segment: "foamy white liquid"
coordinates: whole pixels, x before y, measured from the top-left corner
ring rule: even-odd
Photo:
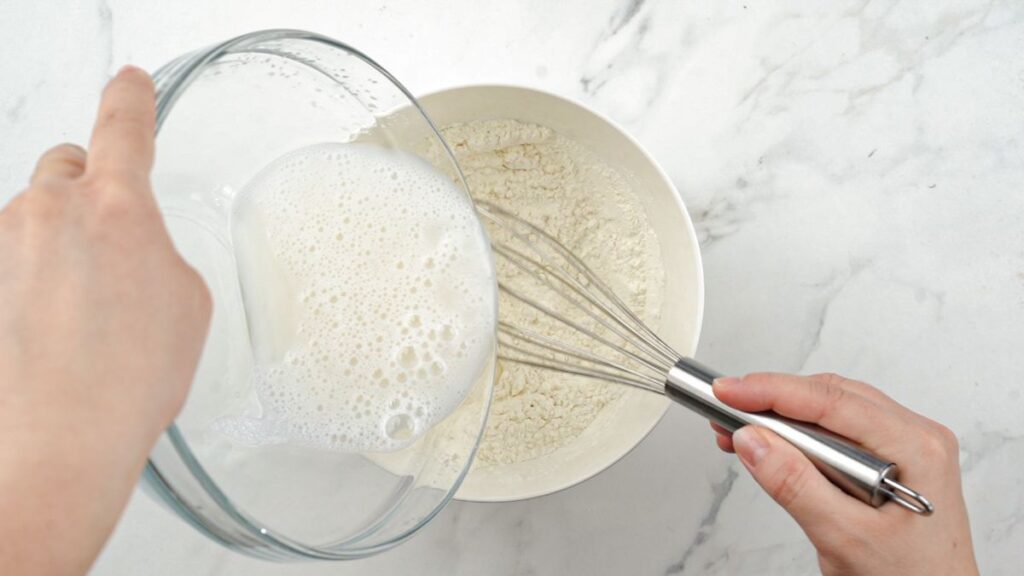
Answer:
[[[228,435],[251,445],[294,442],[343,451],[388,451],[404,447],[453,411],[476,382],[493,354],[496,307],[494,271],[487,242],[468,199],[450,180],[417,157],[360,144],[322,144],[298,150],[275,161],[239,193],[233,215],[232,233],[256,365],[255,386],[262,414],[257,418],[236,418],[218,422],[217,427]]]

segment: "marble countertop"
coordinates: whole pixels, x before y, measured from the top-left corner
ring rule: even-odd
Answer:
[[[85,141],[102,84],[123,62],[152,69],[176,55],[249,30],[276,27],[306,28],[340,38],[375,57],[416,93],[463,83],[500,82],[534,86],[582,100],[620,122],[652,152],[676,183],[700,230],[707,278],[706,314],[699,358],[734,373],[763,369],[798,372],[833,371],[873,382],[909,406],[952,427],[961,436],[965,489],[983,574],[1021,574],[1024,566],[1024,160],[1024,4],[1010,0],[779,2],[643,0],[505,1],[454,0],[430,9],[425,2],[244,2],[71,0],[0,4],[0,27],[6,47],[0,66],[0,203],[22,187],[36,155],[57,140]],[[733,458],[717,452],[705,423],[683,410],[672,410],[647,440],[614,467],[572,490],[525,502],[495,505],[455,503],[414,540],[380,557],[346,564],[270,565],[222,550],[138,493],[93,572],[98,576],[130,574],[488,574],[493,576],[536,574],[802,574],[816,571],[815,553],[794,523],[764,495]]]

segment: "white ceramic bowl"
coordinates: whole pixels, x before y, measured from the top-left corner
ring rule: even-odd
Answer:
[[[665,267],[665,299],[661,312],[661,325],[653,327],[682,354],[693,355],[697,345],[703,313],[703,279],[699,247],[692,222],[678,193],[664,172],[639,143],[608,119],[578,103],[552,94],[521,87],[497,85],[478,85],[448,89],[423,96],[418,101],[439,128],[452,123],[480,120],[508,118],[547,126],[589,148],[609,165],[630,176],[659,242]],[[549,494],[575,485],[597,474],[621,458],[642,440],[658,422],[670,403],[665,397],[630,388],[616,406],[603,411],[597,420],[575,441],[548,455],[526,462],[473,469],[455,497],[462,500],[495,502],[519,500]]]

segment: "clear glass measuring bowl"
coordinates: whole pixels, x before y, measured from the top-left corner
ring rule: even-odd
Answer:
[[[210,425],[253,395],[253,357],[232,242],[230,215],[235,196],[262,168],[291,151],[321,143],[361,143],[420,156],[432,148],[435,168],[458,176],[458,166],[441,137],[411,94],[389,73],[362,53],[330,38],[303,31],[271,30],[249,34],[182,56],[156,71],[158,118],[157,159],[152,178],[155,193],[176,246],[205,279],[216,302],[210,335],[187,404],[176,422],[158,441],[144,475],[144,487],[183,519],[220,544],[255,556],[274,559],[353,559],[386,550],[414,534],[448,503],[466,474],[484,426],[494,375],[494,342],[489,343],[491,354],[460,406],[406,448],[390,453],[349,453],[313,447],[240,446],[220,436]],[[459,175],[455,183],[468,198],[465,183]]]

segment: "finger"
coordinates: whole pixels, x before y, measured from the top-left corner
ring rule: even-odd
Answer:
[[[92,136],[87,167],[88,172],[135,180],[148,178],[153,162],[155,130],[155,95],[153,82],[146,72],[134,67],[126,66],[109,82],[104,90]]]
[[[722,378],[715,381],[713,391],[720,400],[736,408],[749,412],[771,411],[798,420],[815,423],[875,450],[893,438],[905,437],[911,424],[901,416],[836,383],[806,377],[783,374],[758,373],[748,375],[742,378]]]
[[[851,379],[832,373],[820,373],[807,376],[807,378],[821,381],[828,384],[838,385],[863,396],[879,404],[891,403],[896,404],[893,400],[881,390],[875,387],[863,382]]]
[[[829,482],[802,453],[771,431],[753,426],[747,426],[733,433],[733,443],[737,456],[762,488],[797,521],[812,540],[818,535],[830,532],[844,523],[854,521],[870,509]]]
[[[732,432],[720,425],[714,422],[709,422],[711,428],[717,433],[721,435],[727,436],[731,436]]]
[[[869,384],[860,381],[849,379],[833,373],[822,373],[808,376],[807,378],[820,381],[827,385],[835,385],[859,394],[883,409],[897,416],[898,420],[905,424],[915,423],[918,427],[924,422],[929,422],[926,418],[894,400],[883,391]]]
[[[722,450],[728,453],[734,453],[735,451],[734,444],[732,440],[731,436],[727,436],[719,434],[716,434],[716,442],[718,447]]]
[[[48,150],[42,154],[38,161],[30,182],[35,183],[48,179],[69,180],[79,177],[84,173],[86,164],[86,151],[79,146],[68,143],[63,143]]]
[[[733,452],[731,436],[732,432],[714,422],[709,421],[710,427],[714,430],[717,444],[720,449],[727,452]]]

